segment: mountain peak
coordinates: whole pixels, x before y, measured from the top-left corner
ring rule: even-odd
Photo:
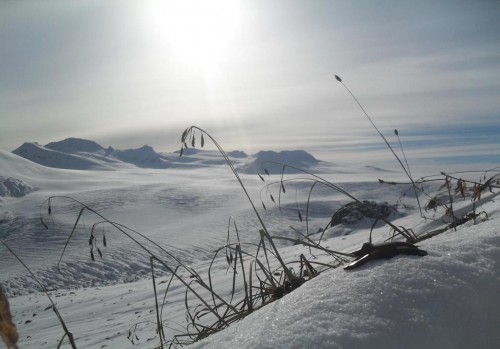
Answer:
[[[104,150],[104,148],[94,141],[83,139],[70,137],[58,142],[52,142],[45,145],[45,148],[71,154],[79,152],[88,152],[92,153]]]
[[[270,151],[260,151],[254,155],[250,156],[245,164],[238,169],[246,173],[257,173],[262,171],[264,166],[269,173],[281,173],[283,167],[282,163],[287,165],[305,169],[319,165],[320,161],[318,160],[310,154],[303,150],[285,150],[280,152]],[[288,172],[294,172],[294,170],[288,167]]]

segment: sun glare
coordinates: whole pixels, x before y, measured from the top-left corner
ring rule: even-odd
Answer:
[[[160,31],[162,37],[167,40],[169,47],[179,60],[198,66],[209,71],[219,66],[227,57],[229,45],[236,32],[239,25],[240,13],[237,0],[166,0],[168,1],[157,1],[154,12],[155,24]]]

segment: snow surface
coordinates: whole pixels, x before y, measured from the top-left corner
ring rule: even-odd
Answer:
[[[76,341],[78,348],[153,348],[159,345],[155,329],[155,307],[147,256],[121,234],[109,232],[103,258],[92,262],[88,246],[89,231],[96,217],[85,213],[62,261],[60,274],[56,265],[78,211],[62,198],[52,202],[53,217],[47,220],[50,229],[46,230],[39,221],[40,212],[47,217],[46,206],[40,211],[43,202],[52,195],[69,195],[87,204],[109,219],[139,230],[206,277],[210,252],[226,242],[228,218],[231,214],[238,225],[240,237],[247,242],[257,241],[259,225],[246,199],[226,166],[212,151],[193,152],[197,159],[174,168],[160,169],[115,168],[111,171],[78,171],[44,167],[10,153],[0,151],[0,178],[14,178],[37,189],[21,197],[4,196],[0,210],[0,236],[30,267],[49,290]],[[227,329],[193,345],[193,348],[360,348],[497,348],[500,341],[500,305],[498,301],[500,249],[500,208],[497,190],[493,193],[485,192],[477,206],[489,219],[471,222],[420,243],[429,254],[425,257],[403,256],[368,263],[359,269],[347,272],[340,268],[328,270],[281,299],[260,309]],[[11,308],[20,336],[19,348],[55,348],[64,333],[46,299],[30,276],[4,248],[0,246],[0,282],[10,297]],[[441,227],[443,211],[437,210],[434,219],[422,220],[409,186],[385,186],[376,181],[381,171],[364,167],[335,169],[328,178],[362,200],[397,203],[404,193],[404,205],[399,205],[397,214],[390,216],[394,224],[411,228],[417,234]],[[242,178],[256,204],[261,198],[269,209],[259,209],[272,235],[297,237],[289,225],[305,233],[305,223],[297,219],[297,206],[303,213],[311,182],[304,180],[287,183],[287,194],[283,196],[281,210],[269,200],[268,192],[260,190],[265,183],[279,182],[279,176],[269,176],[264,184],[256,176],[241,174]],[[358,248],[367,241],[372,221],[362,220],[349,225],[341,224],[327,231],[321,244],[334,250],[347,252]],[[326,225],[334,212],[349,201],[345,196],[318,186],[312,195],[309,228],[311,233]],[[172,284],[164,311],[167,338],[185,329],[184,286]],[[213,265],[215,284],[223,291],[232,284],[224,257]],[[300,254],[310,255],[307,248],[281,243],[278,248],[286,261],[297,260]],[[465,200],[457,198],[453,208],[460,213],[470,212],[472,206],[469,191]],[[374,242],[382,242],[392,235],[387,228],[381,225],[373,229]],[[168,276],[159,272],[157,282],[160,295],[165,289]],[[331,257],[316,253],[314,261],[331,262]],[[426,186],[428,193],[436,192],[441,182]],[[135,346],[126,338],[130,330],[136,333]],[[277,197],[279,183],[267,187]],[[397,175],[387,171],[388,180],[398,180]],[[62,348],[70,348],[66,339]]]
[[[283,298],[249,316],[240,322],[192,347],[194,348],[419,348],[496,348],[500,342],[500,303],[498,299],[500,250],[499,219],[455,232],[445,234],[421,243],[420,247],[430,252],[425,258],[400,256],[387,261],[376,261],[357,270],[348,272],[338,269],[324,273]]]

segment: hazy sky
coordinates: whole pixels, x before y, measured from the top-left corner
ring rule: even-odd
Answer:
[[[390,156],[388,152],[380,152],[384,145],[346,90],[333,77],[338,74],[356,95],[384,134],[393,141],[393,129],[397,128],[411,158],[438,161],[485,161],[500,165],[500,1],[336,1],[270,0],[88,1],[0,1],[0,149],[12,151],[27,140],[44,144],[70,137],[93,139],[102,145],[126,149],[149,144],[159,151],[171,151],[178,148],[177,141],[185,127],[195,124],[211,132],[225,148],[252,151],[263,149],[305,149],[330,158]]]

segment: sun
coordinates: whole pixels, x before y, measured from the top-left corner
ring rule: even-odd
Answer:
[[[153,20],[163,39],[167,41],[170,50],[176,57],[186,63],[197,66],[205,70],[209,70],[222,64],[227,57],[230,44],[238,29],[240,20],[239,0],[169,0],[155,2]]]

